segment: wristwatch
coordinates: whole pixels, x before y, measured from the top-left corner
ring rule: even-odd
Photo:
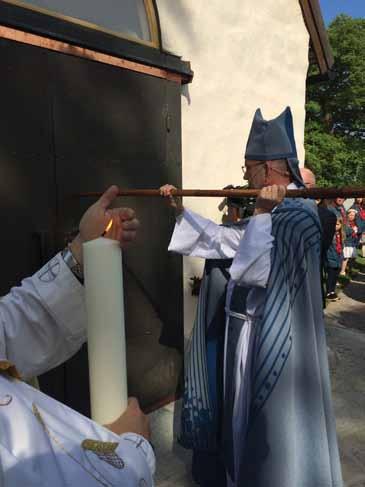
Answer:
[[[80,263],[76,260],[71,251],[69,247],[66,247],[61,253],[63,259],[65,263],[81,284],[84,284],[84,278],[83,269]]]

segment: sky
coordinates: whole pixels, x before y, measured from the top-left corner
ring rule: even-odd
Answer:
[[[339,13],[344,13],[353,17],[361,17],[365,18],[365,0],[320,0],[321,7],[324,20],[327,26]]]

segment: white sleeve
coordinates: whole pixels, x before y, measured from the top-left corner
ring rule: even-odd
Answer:
[[[149,442],[141,436],[133,433],[126,433],[121,436],[121,441],[117,450],[121,450],[120,453],[124,457],[132,482],[126,484],[122,483],[119,485],[125,485],[139,487],[153,487],[154,484],[153,479],[155,472],[155,456],[152,448]]]
[[[64,262],[59,253],[38,272],[30,278],[24,279],[19,287],[15,287],[5,296],[0,301],[0,360],[7,360],[14,364],[22,377],[27,378],[41,374],[65,361],[78,351],[81,346],[86,340],[86,312],[84,302],[84,292],[83,287],[78,281]]]
[[[218,225],[210,220],[199,215],[188,209],[184,209],[184,211],[177,219],[172,237],[169,246],[167,250],[186,255],[208,259],[216,259],[233,258],[238,248],[241,237],[245,230],[240,227],[227,227]]]
[[[239,246],[231,266],[230,271],[231,278],[240,285],[247,286],[266,287],[270,272],[271,266],[271,251],[274,239],[271,234],[272,228],[272,221],[271,214],[267,213],[252,217],[239,244]]]

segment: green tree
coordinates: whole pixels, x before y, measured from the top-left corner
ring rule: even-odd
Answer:
[[[335,78],[322,83],[308,84],[307,89],[307,114],[305,140],[307,165],[316,173],[319,184],[325,186],[365,185],[365,19],[354,19],[345,15],[339,15],[329,26],[328,33],[334,56],[335,62],[333,68]],[[314,68],[311,68],[310,74],[314,74]]]

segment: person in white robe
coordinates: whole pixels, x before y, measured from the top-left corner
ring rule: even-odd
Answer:
[[[148,418],[140,411],[137,399],[130,399],[127,410],[111,425],[101,426],[27,384],[25,380],[50,370],[68,359],[77,352],[86,340],[86,315],[82,277],[82,243],[102,235],[108,223],[113,220],[112,228],[106,236],[120,241],[122,247],[134,239],[139,224],[132,209],[124,208],[108,209],[118,194],[118,187],[112,186],[104,194],[84,215],[80,223],[79,234],[64,252],[58,254],[33,276],[23,280],[20,286],[12,288],[0,301],[0,487],[30,487],[99,486],[152,487],[155,467],[155,457],[149,440],[150,434]]]
[[[249,375],[246,370],[246,365],[249,361],[249,346],[252,329],[257,319],[262,314],[263,298],[271,267],[270,258],[273,239],[271,232],[272,227],[271,212],[284,198],[287,185],[289,189],[297,186],[278,173],[281,163],[272,161],[270,165],[270,177],[282,184],[276,184],[262,188],[257,200],[254,214],[247,223],[237,226],[221,226],[184,207],[179,199],[173,198],[172,193],[175,187],[171,185],[166,185],[160,188],[162,195],[170,198],[170,203],[176,212],[176,225],[169,245],[168,250],[188,256],[198,257],[206,259],[233,259],[229,272],[231,278],[229,282],[226,297],[226,313],[229,313],[233,290],[236,285],[249,289],[246,300],[245,324],[240,332],[234,359],[234,375],[232,379],[235,384],[235,390],[241,393],[235,395],[233,407],[233,417],[237,426],[234,430],[233,439],[235,455],[239,456],[240,449],[239,445],[247,427],[250,399],[248,393],[250,389],[249,384],[245,384]],[[263,165],[256,167],[253,161],[246,161],[246,176],[252,188],[258,186],[265,174]],[[228,386],[226,379],[227,371],[227,341],[229,328],[226,326],[225,351],[224,391]]]

